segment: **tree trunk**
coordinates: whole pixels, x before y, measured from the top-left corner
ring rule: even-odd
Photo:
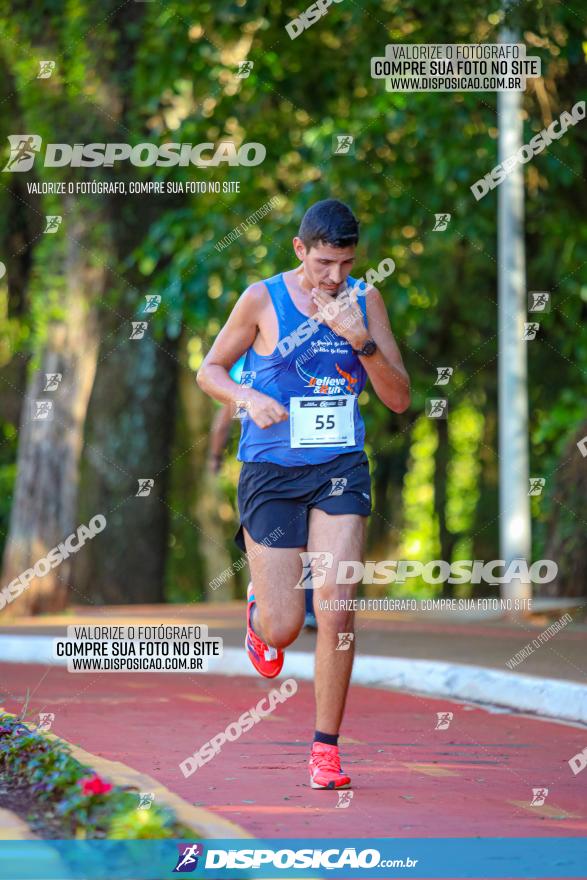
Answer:
[[[21,417],[16,482],[3,566],[3,583],[7,584],[29,569],[77,528],[76,511],[78,484],[78,466],[83,440],[84,419],[95,373],[97,352],[97,330],[93,304],[105,287],[106,270],[102,267],[89,265],[84,244],[98,218],[91,215],[87,201],[81,206],[69,198],[66,202],[68,230],[65,266],[65,288],[60,302],[61,320],[48,322],[46,341],[38,367],[30,377]],[[11,613],[20,614],[61,610],[66,605],[71,568],[71,557],[41,576],[46,566],[39,566],[28,587],[10,606]],[[62,378],[55,390],[47,390],[47,373],[60,374]],[[45,418],[40,417],[47,406],[52,406]]]
[[[402,526],[402,493],[410,447],[408,425],[413,419],[408,413],[399,414],[386,410],[386,428],[378,436],[384,438],[376,442],[380,447],[371,458],[371,465],[373,496],[373,513],[369,521],[367,552],[377,559],[393,559],[401,542]],[[385,439],[388,435],[393,436],[392,443]]]
[[[455,540],[454,536],[448,531],[446,520],[448,469],[449,458],[450,454],[448,432],[448,423],[446,419],[438,419],[436,423],[438,441],[435,453],[434,484],[434,506],[438,524],[440,551],[440,559],[450,564],[452,560],[452,554]],[[453,585],[445,581],[441,591],[443,597],[452,597]]]
[[[587,422],[584,421],[563,451],[560,464],[555,474],[551,498],[551,510],[547,526],[547,537],[545,558],[555,561],[558,566],[558,576],[550,584],[536,585],[535,594],[543,597],[554,596],[583,597],[587,596],[587,553],[584,536],[584,524],[587,519],[587,462],[576,445],[587,436]]]
[[[493,407],[487,407],[482,438],[479,448],[480,471],[479,478],[479,496],[470,530],[472,541],[472,558],[486,561],[498,558],[499,535],[498,534],[499,510],[498,489],[498,460],[496,452],[497,440],[497,422],[496,413]],[[485,583],[460,588],[463,594],[476,598],[487,594],[488,588]]]
[[[221,508],[226,502],[219,479],[210,473],[207,466],[207,456],[209,432],[214,406],[209,398],[196,386],[194,373],[184,372],[180,384],[181,401],[190,437],[190,463],[192,472],[196,477],[197,483],[191,495],[190,515],[196,524],[197,538],[203,567],[200,584],[194,584],[194,592],[204,598],[215,601],[230,601],[235,595],[235,587],[238,582],[236,574],[232,568],[232,560],[228,543],[238,523],[230,524],[231,535],[227,537],[227,526],[220,514]],[[225,570],[231,574],[216,590],[211,587],[210,583]],[[235,420],[235,431],[241,424]]]
[[[9,319],[23,319],[29,307],[28,291],[34,252],[43,229],[40,197],[28,192],[26,184],[38,181],[33,169],[26,175],[16,174],[8,175],[0,195],[0,256],[6,268],[6,275],[2,282],[6,284],[8,296],[6,313]],[[20,423],[27,376],[28,356],[18,350],[15,354],[11,351],[7,359],[3,357],[0,366],[0,386],[2,390],[0,405],[0,419],[17,427]],[[0,54],[0,81],[2,85],[1,100],[4,107],[4,124],[0,133],[2,143],[8,131],[26,131],[26,126],[21,108],[15,79],[4,59]]]
[[[153,339],[151,326],[142,339],[130,339],[131,317],[116,329],[109,352],[103,344],[89,412],[82,473],[81,516],[83,521],[100,512],[107,518],[108,553],[98,542],[91,542],[76,559],[74,573],[78,600],[100,604],[154,603],[164,600],[164,578],[168,539],[169,510],[166,502],[170,464],[170,452],[174,428],[177,369],[177,346],[175,341]],[[140,481],[154,481],[143,486],[142,493],[138,494]],[[112,334],[104,333],[104,339],[112,339]]]

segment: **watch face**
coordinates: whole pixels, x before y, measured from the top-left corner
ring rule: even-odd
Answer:
[[[375,351],[377,347],[376,343],[372,340],[368,340],[363,347],[362,352],[366,355],[372,355]]]

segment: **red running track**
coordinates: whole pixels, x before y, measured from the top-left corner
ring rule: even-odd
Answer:
[[[27,687],[31,693],[27,718],[34,720],[37,712],[55,712],[52,732],[92,753],[121,762],[154,777],[189,802],[203,806],[237,823],[255,836],[296,838],[335,837],[583,836],[587,833],[586,796],[587,772],[574,776],[567,761],[587,745],[587,730],[507,713],[494,713],[450,701],[354,686],[349,696],[341,746],[343,765],[353,778],[354,796],[347,808],[337,808],[338,793],[309,789],[307,768],[308,744],[314,725],[312,684],[300,681],[298,692],[236,741],[226,743],[218,755],[186,780],[178,764],[251,708],[276,684],[259,679],[205,675],[145,673],[71,674],[61,667],[4,663],[0,665],[0,693],[8,710],[19,712]],[[532,788],[549,788],[543,806],[531,806]],[[437,711],[454,713],[448,729],[436,730]]]

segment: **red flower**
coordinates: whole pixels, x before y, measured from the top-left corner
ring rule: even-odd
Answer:
[[[96,773],[91,777],[89,777],[79,780],[79,783],[82,787],[82,793],[87,796],[103,794],[111,790],[113,785],[102,780]]]

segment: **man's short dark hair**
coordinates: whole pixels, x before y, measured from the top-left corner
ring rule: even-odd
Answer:
[[[338,199],[328,199],[317,202],[307,210],[301,222],[299,233],[299,237],[303,242],[307,250],[320,243],[342,248],[357,245],[359,238],[359,222],[349,207]]]

